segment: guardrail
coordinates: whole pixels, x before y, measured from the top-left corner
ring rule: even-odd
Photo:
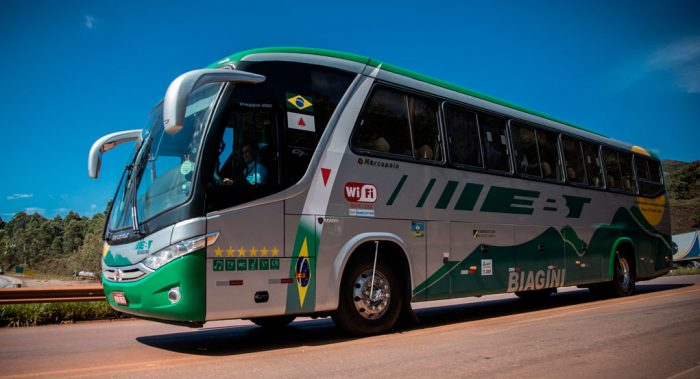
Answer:
[[[50,288],[20,288],[0,289],[0,304],[40,303],[61,302],[96,301],[106,300],[102,286],[91,286],[89,287],[72,287]]]

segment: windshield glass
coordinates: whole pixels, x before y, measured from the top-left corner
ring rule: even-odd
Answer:
[[[192,190],[192,180],[196,166],[198,153],[206,124],[221,84],[210,84],[201,87],[191,93],[185,113],[186,117],[183,128],[178,133],[171,135],[165,132],[163,125],[161,113],[148,140],[144,146],[144,151],[137,166],[140,179],[136,195],[137,199],[138,220],[146,220],[164,211],[180,204],[188,199]]]
[[[142,151],[141,146],[137,144],[128,165],[126,166],[119,183],[118,189],[111,206],[108,228],[114,231],[132,227],[131,204],[130,197],[127,195],[131,193],[130,189],[134,185],[131,176],[133,169],[133,163]],[[144,127],[141,140],[144,141],[154,126],[157,120],[162,120],[162,110],[159,104],[151,113],[147,122]]]
[[[116,197],[110,221],[109,229],[113,231],[133,227],[132,203],[135,199],[138,222],[143,222],[158,214],[181,204],[188,199],[192,191],[192,179],[195,171],[199,150],[205,127],[222,84],[215,83],[202,86],[191,93],[185,113],[186,117],[182,130],[173,135],[167,134],[163,126],[162,105],[153,111],[149,120],[150,130],[144,131],[144,141],[131,169],[125,174]],[[136,187],[136,195],[132,194]]]

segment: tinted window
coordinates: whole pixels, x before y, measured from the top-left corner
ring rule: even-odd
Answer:
[[[622,179],[617,152],[612,150],[604,149],[603,150],[603,159],[605,167],[606,179],[607,188],[615,190],[622,190]]]
[[[382,87],[376,87],[371,96],[360,119],[358,129],[353,138],[352,144],[356,147],[372,151],[412,156],[412,148],[407,107],[405,96],[397,91]]]
[[[508,143],[505,131],[506,124],[505,119],[487,114],[482,113],[478,113],[478,121],[481,132],[481,139],[484,146],[484,152],[486,167],[489,169],[507,172],[511,172],[511,167],[508,152]]]
[[[297,182],[304,174],[319,141],[328,123],[340,100],[356,75],[343,71],[319,66],[288,62],[238,62],[236,68],[266,76],[265,82],[251,86],[237,85],[235,100],[238,106],[245,109],[272,112],[280,128],[279,136],[281,144],[279,153],[284,163],[281,173],[283,182],[289,185]]]
[[[637,171],[637,175],[639,180],[639,190],[640,194],[648,196],[656,195],[663,191],[663,183],[661,175],[661,171],[659,162],[651,159],[635,155],[635,163]]]
[[[558,151],[558,135],[553,132],[537,129],[536,131],[539,154],[541,162],[543,178],[561,180],[561,163]]]
[[[633,193],[637,193],[637,188],[632,167],[632,154],[620,152],[618,152],[618,157],[619,159],[622,178],[622,186],[624,191]]]
[[[265,75],[266,80],[258,84],[237,84],[232,91],[221,117],[213,127],[214,132],[208,141],[207,152],[211,157],[211,182],[214,186],[207,196],[207,210],[222,209],[262,197],[281,190],[299,181],[307,170],[310,160],[325,129],[340,100],[354,78],[355,74],[319,66],[286,62],[238,62],[238,69]]]
[[[511,127],[513,141],[514,153],[514,157],[517,171],[522,174],[540,177],[542,177],[541,166],[539,160],[538,152],[535,129],[525,125],[513,122]]]
[[[481,151],[476,113],[451,105],[445,105],[445,114],[451,152],[451,158],[453,163],[472,166],[483,167],[482,160]]]
[[[436,101],[420,97],[407,96],[407,101],[412,130],[414,139],[415,153],[416,158],[420,160],[442,160],[442,149],[440,139],[437,119],[438,105]]]
[[[575,183],[586,183],[585,172],[581,147],[579,141],[568,137],[562,137],[564,156],[566,164],[567,181]]]
[[[383,87],[376,87],[371,96],[364,110],[352,139],[352,145],[357,148],[382,153],[388,153],[407,156],[422,160],[442,161],[443,153],[439,133],[437,113],[439,105],[434,100],[418,96],[403,93],[399,91]]]
[[[586,169],[588,184],[595,187],[600,188],[602,187],[602,169],[599,157],[599,146],[597,145],[585,142],[581,142],[584,157],[584,161]]]

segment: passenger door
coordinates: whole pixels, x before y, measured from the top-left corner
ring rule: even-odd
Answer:
[[[217,214],[209,214],[207,222],[207,233],[219,232],[219,236],[215,244],[207,247],[206,280],[206,294],[207,320],[261,316],[284,313],[286,307],[287,285],[280,283],[279,279],[288,277],[289,264],[288,259],[283,258],[285,247],[284,242],[283,201]],[[266,292],[269,298],[265,301],[256,300],[256,294]],[[276,283],[270,284],[273,277],[278,279]]]

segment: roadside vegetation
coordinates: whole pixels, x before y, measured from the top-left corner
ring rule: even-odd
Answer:
[[[53,303],[17,304],[0,305],[0,327],[10,327],[33,326],[47,324],[53,324],[72,323],[78,321],[109,319],[121,318],[120,313],[113,311],[106,301],[95,301],[93,302],[75,302]]]
[[[692,275],[699,275],[700,273],[700,268],[686,267],[677,267],[679,268],[672,269],[668,275],[671,276]]]
[[[30,215],[24,212],[19,212],[7,223],[0,218],[0,266],[9,274],[14,273],[17,266],[21,267],[26,275],[46,278],[51,277],[70,278],[74,272],[89,271],[98,274],[100,270],[100,260],[103,243],[102,236],[105,220],[105,215],[101,212],[89,218],[71,211],[64,217],[57,216],[52,219],[48,219],[37,213]]]

